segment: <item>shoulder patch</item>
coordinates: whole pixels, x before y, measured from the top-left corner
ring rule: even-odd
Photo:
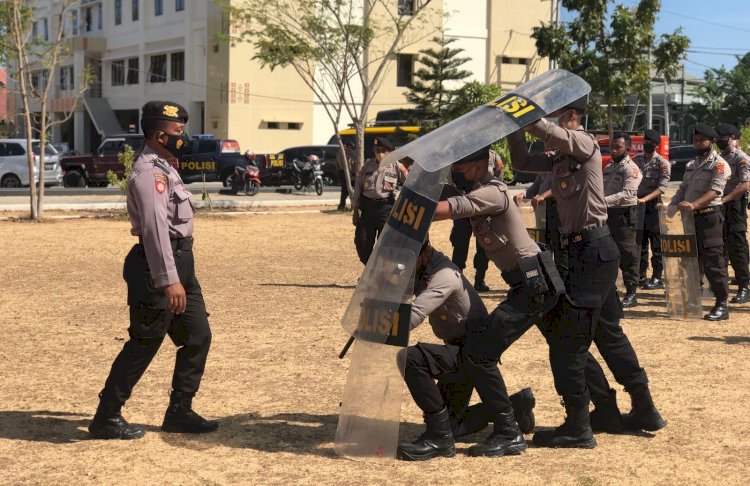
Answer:
[[[155,188],[158,193],[161,194],[165,192],[167,186],[165,181],[159,178],[155,178]]]
[[[635,166],[632,170],[632,178],[637,179],[639,175],[639,169],[636,167]]]
[[[670,167],[669,162],[666,162],[666,161],[661,164],[661,172],[664,174],[668,173],[670,171]]]
[[[716,173],[721,176],[723,176],[725,172],[725,164],[722,162],[717,162],[715,166]]]

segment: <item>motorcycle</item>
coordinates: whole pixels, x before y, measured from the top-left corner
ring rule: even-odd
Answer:
[[[308,155],[305,161],[301,161],[295,158],[292,163],[294,171],[292,176],[294,188],[301,191],[304,187],[305,192],[314,187],[316,193],[320,196],[323,194],[323,173],[322,166],[320,159],[317,155]]]
[[[259,170],[255,165],[249,164],[245,167],[239,166],[235,166],[234,172],[231,177],[231,183],[232,193],[237,194],[240,190],[249,196],[255,196],[259,191],[261,182],[259,176]]]

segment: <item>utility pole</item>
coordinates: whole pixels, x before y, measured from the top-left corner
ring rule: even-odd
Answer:
[[[653,129],[653,114],[652,91],[652,82],[651,67],[652,63],[651,50],[651,46],[649,46],[648,51],[649,80],[648,81],[647,104],[647,118],[646,125],[647,129]]]

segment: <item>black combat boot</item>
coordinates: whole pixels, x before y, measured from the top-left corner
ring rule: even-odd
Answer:
[[[644,288],[647,290],[653,290],[664,289],[664,285],[663,281],[659,278],[653,277],[647,282]]]
[[[625,430],[643,430],[653,432],[665,427],[667,423],[660,415],[653,402],[648,386],[644,385],[631,393],[632,408],[630,412],[623,415],[623,422]]]
[[[633,307],[637,305],[636,292],[636,286],[631,286],[633,287],[628,287],[624,296],[621,303],[623,308]]]
[[[593,449],[597,444],[590,425],[589,408],[589,397],[588,393],[584,395],[570,396],[564,397],[564,404],[566,411],[566,418],[563,424],[552,430],[539,431],[533,435],[533,444],[541,447],[564,448],[578,448]]]
[[[447,407],[439,412],[432,414],[424,414],[424,418],[426,426],[426,430],[416,441],[409,443],[402,443],[398,445],[397,454],[398,459],[406,461],[419,461],[428,460],[435,457],[453,457],[456,453],[454,437],[452,433],[448,410]]]
[[[535,426],[535,418],[533,410],[535,406],[535,397],[531,388],[525,388],[513,394],[509,397],[513,407],[514,415],[517,424],[522,433],[527,434],[532,432]]]
[[[728,320],[729,316],[727,301],[725,300],[717,300],[714,307],[712,309],[708,314],[704,315],[704,320],[711,321]]]
[[[99,394],[100,402],[95,415],[88,429],[92,437],[98,439],[121,439],[126,440],[142,438],[146,432],[142,427],[129,424],[122,416],[120,412],[122,404],[106,400],[102,397],[102,393]]]
[[[738,304],[750,302],[750,290],[746,286],[742,286],[738,288],[736,296],[729,301],[734,304]]]
[[[649,280],[645,277],[640,277],[638,281],[638,287],[639,287],[643,289],[647,289],[648,282]]]
[[[473,434],[485,429],[489,425],[490,417],[486,407],[482,403],[478,403],[467,408],[463,416],[459,419],[451,415],[450,419],[453,436],[457,438]]]
[[[613,434],[617,434],[623,432],[623,418],[617,404],[616,397],[616,390],[610,389],[608,397],[602,400],[598,400],[594,401],[595,408],[590,414],[590,424],[593,432],[604,432]]]
[[[161,429],[166,432],[189,433],[202,433],[211,432],[217,430],[219,425],[217,421],[210,421],[203,418],[192,410],[192,401],[194,394],[175,391],[173,390],[170,397],[170,403],[167,409]]]
[[[519,455],[528,448],[528,446],[521,431],[517,425],[513,411],[498,413],[491,419],[494,423],[494,430],[487,440],[473,446],[468,451],[468,455],[476,457],[480,456],[497,457],[508,455]]]

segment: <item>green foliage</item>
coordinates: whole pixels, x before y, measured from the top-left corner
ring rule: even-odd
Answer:
[[[438,45],[439,49],[428,48],[420,51],[419,63],[423,66],[414,73],[415,80],[406,94],[407,101],[414,104],[421,113],[423,119],[433,121],[438,125],[443,125],[452,119],[448,114],[446,110],[451,103],[458,90],[448,88],[447,83],[460,81],[470,76],[472,73],[459,67],[471,59],[467,57],[458,57],[464,49],[449,47],[456,39],[448,39],[444,37],[435,37],[431,40]]]
[[[446,121],[449,121],[469,112],[481,105],[489,102],[501,96],[502,92],[499,86],[492,84],[487,85],[477,81],[472,81],[465,84],[454,93],[450,104],[445,110]]]
[[[747,153],[750,152],[750,124],[743,126],[741,130],[741,135],[739,143],[740,143],[740,149]]]
[[[737,57],[738,63],[731,71],[723,67],[705,71],[705,84],[697,88],[697,94],[704,101],[701,103],[693,103],[687,111],[699,122],[711,124],[722,122],[729,123],[739,126],[745,125],[750,117],[750,52],[742,57]]]
[[[117,155],[118,162],[124,166],[124,173],[122,178],[119,178],[116,173],[110,170],[107,173],[107,178],[109,183],[120,188],[123,194],[127,194],[127,178],[132,172],[134,161],[134,150],[130,145],[126,145],[125,150]]]

